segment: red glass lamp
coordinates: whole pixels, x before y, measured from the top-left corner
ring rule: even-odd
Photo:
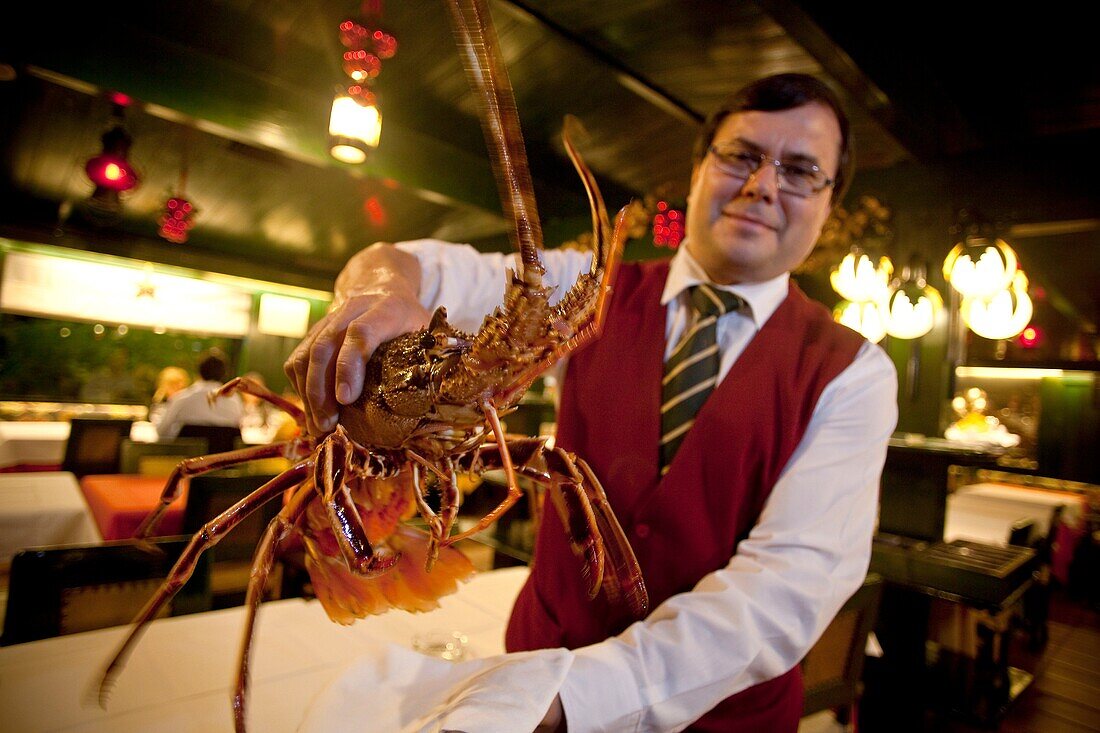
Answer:
[[[127,158],[133,140],[123,125],[121,107],[116,104],[114,116],[117,122],[101,137],[103,152],[89,159],[84,168],[89,178],[97,187],[117,192],[125,191],[134,188],[139,182],[139,177]]]

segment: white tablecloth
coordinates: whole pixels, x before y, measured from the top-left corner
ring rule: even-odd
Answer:
[[[0,729],[13,732],[208,733],[233,730],[230,702],[243,619],[243,608],[237,608],[160,620],[150,626],[117,681],[106,712],[82,700],[124,634],[124,627],[100,630],[0,648]],[[289,599],[262,605],[254,645],[248,724],[252,733],[281,733],[297,730],[312,700],[354,660],[366,655],[383,653],[387,643],[410,645],[414,635],[429,630],[461,630],[469,636],[469,657],[483,657],[503,652],[503,631],[515,597],[527,574],[527,568],[510,568],[477,575],[456,593],[441,600],[441,608],[426,614],[392,612],[345,627],[329,622],[318,602]],[[365,719],[363,731],[373,730]]]
[[[967,539],[997,544],[1006,543],[1013,524],[1018,521],[1034,521],[1036,536],[1045,536],[1051,529],[1051,521],[1056,507],[1063,506],[1061,521],[1069,526],[1076,526],[1082,515],[1085,500],[1083,496],[1067,492],[1049,491],[1005,484],[984,483],[961,487],[948,497],[944,540]]]
[[[75,477],[69,472],[29,472],[25,473],[0,473],[0,564],[8,564],[16,552],[26,547],[42,545],[92,543],[101,541],[101,537]]]
[[[5,467],[23,464],[34,465],[60,465],[63,459],[65,446],[71,426],[68,422],[20,422],[0,421],[0,467]]]

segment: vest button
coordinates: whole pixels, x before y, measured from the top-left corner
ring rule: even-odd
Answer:
[[[650,526],[645,523],[638,523],[634,528],[634,532],[637,537],[644,539],[648,537],[650,533]]]

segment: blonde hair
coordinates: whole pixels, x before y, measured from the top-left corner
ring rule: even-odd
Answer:
[[[169,366],[161,370],[157,377],[157,387],[152,399],[154,403],[164,402],[172,394],[188,386],[192,381],[187,371],[179,367]]]

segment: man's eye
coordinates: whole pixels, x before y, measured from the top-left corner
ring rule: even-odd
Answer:
[[[731,153],[727,156],[731,161],[739,164],[750,165],[754,164],[759,160],[759,156],[749,152],[743,151],[736,151]]]
[[[784,164],[783,169],[783,174],[792,179],[809,179],[814,177],[815,173],[814,167],[794,164]]]

